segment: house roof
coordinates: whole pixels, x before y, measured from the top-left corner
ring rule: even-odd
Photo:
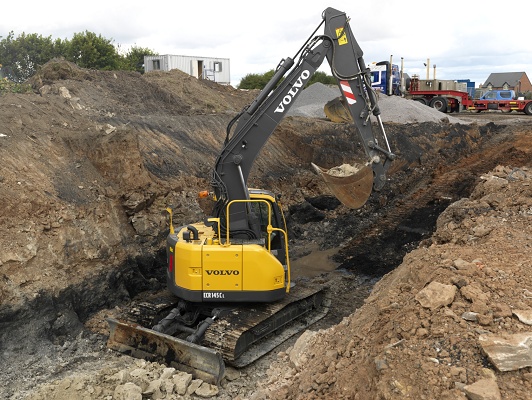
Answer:
[[[488,78],[485,82],[483,86],[486,87],[490,82],[493,87],[502,87],[506,82],[508,85],[513,87],[517,85],[519,81],[526,72],[507,72],[505,73],[491,73]]]

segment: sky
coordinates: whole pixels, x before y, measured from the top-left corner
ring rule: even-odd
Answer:
[[[263,2],[245,1],[180,1],[94,0],[87,2],[27,0],[23,4],[13,1],[3,2],[0,23],[0,41],[13,31],[15,38],[23,33],[40,35],[54,39],[71,39],[75,33],[92,32],[110,40],[124,54],[133,46],[148,48],[159,54],[230,58],[231,85],[236,87],[246,74],[262,74],[277,67],[282,59],[294,56],[322,21],[322,13],[328,6],[344,12],[351,18],[350,25],[355,37],[363,51],[366,63],[388,60],[400,65],[409,76],[416,74],[425,79],[428,72],[424,64],[429,63],[429,78],[433,79],[436,64],[436,79],[469,79],[478,86],[486,81],[491,72],[525,72],[532,80],[532,47],[529,40],[531,29],[527,22],[519,23],[519,12],[532,9],[528,0],[516,1],[499,10],[470,1],[449,1],[440,5],[422,0],[372,0],[328,1],[314,0],[294,1],[268,0]],[[331,75],[327,61],[318,70]]]

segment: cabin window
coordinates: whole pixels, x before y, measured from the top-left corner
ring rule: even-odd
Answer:
[[[222,70],[222,63],[220,62],[214,62],[214,71],[217,72],[221,72]]]
[[[160,60],[158,59],[156,60],[152,60],[152,69],[155,70],[160,70]]]

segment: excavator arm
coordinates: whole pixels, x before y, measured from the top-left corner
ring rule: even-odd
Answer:
[[[332,8],[327,8],[323,13],[321,23],[294,58],[288,58],[281,60],[274,75],[255,100],[230,123],[227,129],[227,137],[214,168],[212,181],[214,192],[218,201],[215,211],[218,217],[224,212],[226,203],[235,200],[249,200],[247,181],[252,166],[261,149],[299,96],[312,76],[326,59],[345,99],[368,158],[358,173],[362,179],[350,175],[346,176],[330,175],[328,170],[314,166],[337,197],[345,204],[354,208],[362,206],[370,195],[372,189],[379,190],[385,184],[386,172],[395,156],[390,149],[380,116],[380,112],[375,94],[371,87],[369,70],[365,65],[363,53],[352,32],[346,14]],[[242,202],[230,208],[231,232],[253,232],[255,228],[246,203]],[[376,116],[385,147],[381,146],[372,130],[371,115]],[[349,197],[363,192],[362,199],[350,200]],[[350,192],[349,185],[360,185],[364,187]],[[323,34],[314,36],[323,24]],[[230,131],[236,122],[236,126],[230,138]],[[293,60],[300,54],[298,61]]]

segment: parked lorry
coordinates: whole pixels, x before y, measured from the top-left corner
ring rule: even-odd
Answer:
[[[516,97],[516,93],[512,90],[492,90],[485,93],[478,99],[473,99],[468,92],[466,83],[449,80],[428,79],[422,80],[416,74],[411,77],[400,77],[398,66],[386,61],[369,65],[372,81],[372,89],[387,95],[399,95],[428,106],[445,113],[468,111],[477,112],[495,110],[503,112],[510,112],[514,111],[532,115],[532,100],[526,100],[521,97]],[[324,108],[325,114],[334,122],[341,122],[350,121],[350,114],[344,111],[345,107],[345,101],[341,96],[328,102]]]
[[[371,76],[371,87],[380,92],[389,95],[399,95],[401,88],[401,77],[398,65],[385,61],[370,64],[369,68]]]
[[[480,111],[496,110],[504,112],[512,112],[510,111],[522,112],[528,115],[532,115],[532,100],[526,100],[521,97],[518,98],[513,90],[492,90],[487,92],[478,99],[474,99],[467,93],[465,89],[461,90],[457,86],[456,89],[442,87],[441,81],[433,80],[420,80],[414,76],[411,81],[409,91],[404,94],[405,98],[411,99],[434,108],[442,112]],[[456,82],[456,86],[463,83]],[[432,83],[432,85],[425,85],[428,83]]]
[[[519,112],[523,112],[528,115],[532,115],[532,100],[527,100],[522,97],[516,97],[514,90],[492,90],[487,92],[479,99],[468,99],[468,101],[464,103],[464,107],[468,110],[478,112],[490,110],[498,110],[504,112],[510,112],[514,111]]]

